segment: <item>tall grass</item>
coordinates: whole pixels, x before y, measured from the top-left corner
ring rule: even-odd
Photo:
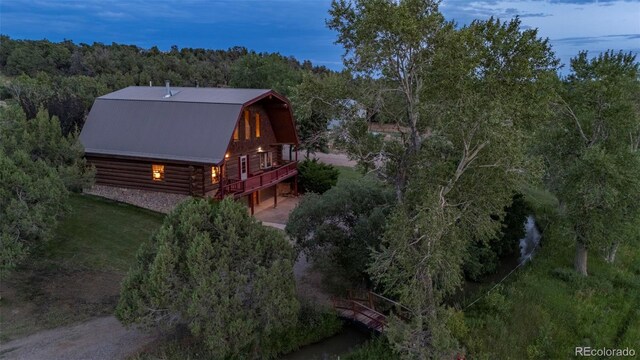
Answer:
[[[640,352],[640,254],[636,248],[629,246],[623,247],[616,264],[612,265],[605,262],[597,249],[592,249],[589,260],[589,276],[585,278],[577,274],[572,267],[574,247],[573,238],[558,216],[557,201],[545,191],[531,189],[526,195],[544,230],[542,245],[532,262],[516,273],[514,277],[465,311],[468,334],[462,341],[472,359],[564,359],[574,357],[576,346],[588,346],[594,348],[633,348]]]

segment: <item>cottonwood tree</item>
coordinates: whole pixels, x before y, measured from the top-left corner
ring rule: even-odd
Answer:
[[[356,75],[365,78],[381,77],[379,82],[387,85],[375,93],[383,96],[389,92],[402,99],[402,114],[395,115],[402,118],[401,123],[409,129],[402,137],[403,148],[397,159],[399,164],[393,180],[397,197],[401,200],[408,175],[407,170],[415,160],[414,158],[421,148],[423,138],[428,131],[427,125],[420,113],[424,111],[424,105],[421,101],[421,92],[426,85],[425,73],[431,62],[438,34],[447,25],[438,9],[438,1],[404,1],[396,2],[383,0],[369,1],[352,1],[341,0],[333,1],[330,12],[331,18],[327,23],[330,28],[338,32],[337,42],[345,48],[344,62],[346,67]]]
[[[116,315],[123,323],[165,327],[177,324],[185,324],[195,338],[202,342],[213,358],[269,358],[274,355],[263,352],[261,346],[273,336],[296,324],[299,304],[296,298],[293,271],[293,250],[280,232],[263,226],[247,214],[246,207],[229,199],[217,203],[203,199],[192,199],[181,204],[166,218],[162,226],[139,251],[136,262],[124,281]]]
[[[300,142],[299,149],[305,151],[307,159],[311,153],[328,151],[329,134],[328,129],[330,121],[340,117],[342,108],[342,102],[347,95],[347,88],[350,78],[349,74],[343,73],[333,73],[321,74],[305,73],[302,82],[292,90],[290,98],[292,102]]]
[[[638,106],[640,96],[639,65],[633,55],[619,52],[608,51],[590,59],[585,51],[571,60],[571,73],[565,80],[557,103],[558,117],[549,126],[545,135],[546,157],[549,161],[550,185],[563,205],[565,218],[571,225],[576,241],[575,270],[583,275],[588,275],[587,261],[589,249],[606,248],[606,259],[613,263],[619,244],[626,241],[638,241],[640,224],[640,114]]]
[[[395,187],[398,203],[389,220],[381,249],[370,266],[370,273],[387,291],[413,310],[414,315],[409,323],[394,321],[387,333],[396,352],[407,358],[439,358],[451,356],[457,345],[446,326],[450,311],[441,305],[443,298],[459,287],[462,280],[461,268],[468,245],[474,239],[489,239],[499,232],[504,210],[521,184],[541,176],[540,162],[527,156],[529,133],[537,127],[537,122],[549,114],[547,105],[557,63],[546,40],[539,39],[535,30],[521,30],[519,19],[504,23],[497,20],[477,21],[459,30],[443,20],[436,1],[407,0],[403,1],[333,1],[329,26],[339,32],[338,42],[346,48],[345,64],[357,75],[373,78],[379,77],[378,86],[382,87],[380,108],[383,112],[388,98],[395,112],[399,138],[382,142],[380,151],[383,165],[381,173]]]

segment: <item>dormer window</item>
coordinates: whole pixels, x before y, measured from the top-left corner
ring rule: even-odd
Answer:
[[[164,181],[164,165],[158,165],[154,164],[153,166],[152,164],[152,180],[155,181]]]

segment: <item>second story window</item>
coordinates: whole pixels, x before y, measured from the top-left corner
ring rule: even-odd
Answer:
[[[239,126],[236,126],[235,130],[234,128],[233,137],[233,141],[239,141]]]
[[[245,110],[244,114],[245,132],[245,140],[249,140],[251,137],[250,118],[250,114],[248,110]]]
[[[152,165],[152,180],[155,181],[163,181],[164,179],[164,165],[154,165],[156,164]]]
[[[260,138],[261,134],[261,126],[260,115],[261,114],[257,113],[255,115],[255,136],[256,138]]]

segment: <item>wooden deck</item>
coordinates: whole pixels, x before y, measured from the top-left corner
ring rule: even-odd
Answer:
[[[222,185],[221,190],[218,194],[219,197],[222,197],[231,195],[237,198],[250,194],[258,190],[264,189],[274,185],[286,179],[298,175],[297,165],[297,161],[292,161],[278,168],[250,177],[245,180],[241,180]]]

